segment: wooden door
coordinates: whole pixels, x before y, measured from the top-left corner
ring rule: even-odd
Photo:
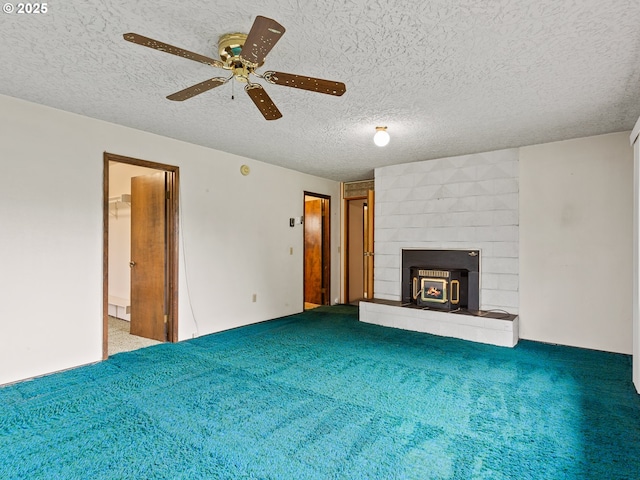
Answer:
[[[322,292],[323,282],[322,247],[323,242],[322,221],[322,199],[305,197],[304,230],[304,299],[305,303],[315,304],[319,305],[323,304]]]
[[[365,280],[364,297],[368,299],[374,298],[374,214],[374,191],[370,189],[367,193],[367,200],[364,217],[365,243],[364,247],[365,265]]]
[[[166,291],[166,274],[167,268],[166,255],[167,251],[166,240],[166,172],[159,172],[154,174],[135,177],[131,179],[131,307],[131,317],[130,334],[162,341],[167,340]]]
[[[364,248],[365,240],[365,232],[364,227],[366,199],[348,199],[347,204],[347,298],[348,303],[353,303],[363,299],[364,297],[365,274],[364,270],[365,264]]]
[[[305,193],[304,222],[304,302],[317,305],[328,305],[330,301],[330,257],[330,199],[319,195]]]

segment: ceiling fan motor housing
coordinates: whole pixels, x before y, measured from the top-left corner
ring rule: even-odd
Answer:
[[[218,51],[221,59],[225,65],[225,68],[232,71],[235,79],[243,83],[249,83],[249,75],[255,70],[256,66],[242,59],[240,56],[248,34],[240,33],[229,33],[223,35],[219,38]]]

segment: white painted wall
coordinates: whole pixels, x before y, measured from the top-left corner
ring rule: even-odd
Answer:
[[[498,309],[517,314],[519,307],[518,279],[519,275],[518,254],[518,149],[505,150],[425,161],[379,168],[375,170],[376,203],[375,208],[375,248],[374,297],[392,300],[401,300],[401,249],[477,249],[481,251],[480,308],[485,310]]]
[[[634,186],[633,201],[633,258],[632,269],[633,273],[632,292],[632,306],[633,326],[632,331],[633,341],[633,381],[637,391],[640,393],[640,137],[638,136],[640,132],[640,118],[639,118],[630,136],[630,140],[634,150],[634,155],[633,182]]]
[[[303,190],[332,196],[332,297],[338,296],[340,279],[339,241],[340,225],[340,184],[245,158],[37,105],[0,95],[0,159],[3,168],[0,177],[0,293],[0,384],[97,361],[102,355],[102,187],[103,151],[179,166],[181,194],[180,203],[179,339],[184,339],[302,311],[303,307],[303,226],[289,227],[289,217],[303,215]],[[243,163],[251,166],[251,174],[245,178],[238,170]],[[250,302],[255,292],[258,302]]]
[[[633,157],[626,132],[525,147],[520,150],[520,338],[630,354],[632,350],[632,253]]]

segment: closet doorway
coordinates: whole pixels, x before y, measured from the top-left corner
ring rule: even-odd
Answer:
[[[111,354],[134,349],[165,341],[177,342],[178,244],[178,191],[179,169],[173,166],[106,153],[104,153],[103,262],[103,359]]]

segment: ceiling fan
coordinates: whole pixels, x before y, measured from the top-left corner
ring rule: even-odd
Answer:
[[[231,33],[222,35],[219,40],[218,49],[220,60],[214,59],[173,46],[135,33],[127,33],[122,36],[127,41],[230,71],[231,75],[227,77],[214,77],[170,95],[166,98],[175,101],[183,101],[222,85],[233,79],[245,84],[244,89],[266,120],[275,120],[283,116],[261,85],[251,81],[250,74],[260,78],[271,84],[280,85],[337,96],[343,95],[346,90],[344,83],[305,76],[272,71],[257,74],[255,70],[263,65],[267,55],[285,32],[285,28],[274,20],[261,16],[257,16],[248,34],[240,33]]]

